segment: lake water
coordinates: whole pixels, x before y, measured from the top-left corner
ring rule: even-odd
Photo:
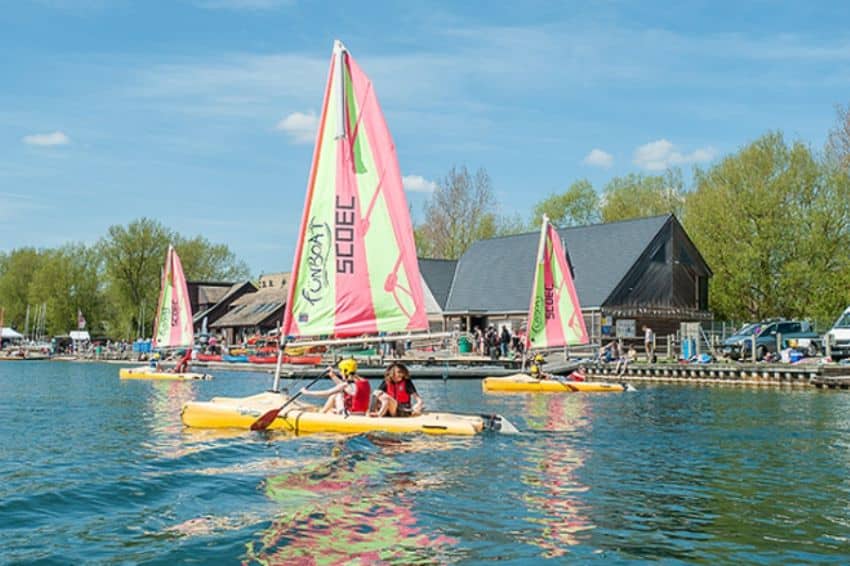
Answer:
[[[270,375],[216,371],[215,381],[186,383],[120,382],[116,365],[51,362],[0,362],[0,562],[93,563],[198,563],[365,564],[502,563],[635,562],[848,563],[850,553],[850,393],[837,391],[670,386],[647,387],[625,394],[483,395],[479,381],[417,381],[430,409],[502,413],[526,433],[516,436],[489,435],[467,438],[380,435],[288,437],[282,434],[184,430],[178,415],[182,402],[219,395],[250,395],[269,387]]]

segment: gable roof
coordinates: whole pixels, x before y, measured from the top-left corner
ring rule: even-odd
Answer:
[[[194,323],[200,323],[206,315],[207,316],[223,303],[228,303],[232,296],[238,293],[244,289],[249,293],[253,293],[257,291],[257,287],[252,281],[245,281],[240,283],[236,283],[231,286],[217,302],[208,308],[194,315],[193,320]]]
[[[475,242],[458,262],[445,310],[451,312],[487,311],[492,312],[525,312],[529,306],[534,267],[540,231],[536,232],[496,238]],[[572,265],[578,298],[583,308],[600,307],[635,263],[653,239],[671,218],[670,213],[660,216],[632,219],[610,223],[557,229],[563,240]]]
[[[457,260],[431,259],[419,258],[418,262],[421,275],[428,287],[435,300],[441,309],[445,309],[458,261]]]

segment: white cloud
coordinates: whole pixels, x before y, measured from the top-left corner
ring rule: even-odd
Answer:
[[[314,142],[318,124],[318,118],[315,113],[311,112],[307,114],[299,112],[293,112],[280,121],[277,125],[276,129],[283,131],[290,135],[295,143],[310,144]]]
[[[436,183],[428,180],[421,176],[417,175],[410,175],[402,177],[404,190],[412,192],[420,192],[431,193],[437,188]]]
[[[64,133],[60,131],[55,131],[55,132],[43,134],[35,134],[24,136],[23,141],[25,144],[37,146],[49,146],[66,145],[70,143],[69,137]]]
[[[663,170],[673,166],[710,161],[717,155],[717,151],[710,146],[698,149],[688,154],[684,154],[677,150],[673,144],[664,138],[640,146],[634,151],[633,164],[648,170]]]
[[[582,163],[587,165],[606,168],[610,168],[613,164],[613,156],[603,150],[595,148],[583,159]]]

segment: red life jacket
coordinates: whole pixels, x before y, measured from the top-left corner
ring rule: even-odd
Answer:
[[[344,406],[349,412],[358,413],[366,413],[369,409],[371,393],[371,388],[369,382],[364,379],[359,379],[354,381],[355,391],[353,395],[344,391]]]
[[[411,402],[411,398],[407,390],[405,379],[397,383],[391,380],[386,383],[386,390],[387,394],[401,404],[408,404]]]

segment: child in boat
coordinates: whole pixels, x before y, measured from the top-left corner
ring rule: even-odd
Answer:
[[[529,368],[529,371],[532,378],[539,379],[551,379],[553,375],[543,371],[542,367],[545,362],[543,355],[539,353],[535,355]]]
[[[409,371],[404,364],[396,362],[390,365],[385,372],[385,379],[375,395],[380,405],[374,416],[381,417],[388,415],[394,417],[407,417],[421,414],[424,407],[424,403],[411,380]]]
[[[328,367],[328,374],[336,384],[329,389],[321,391],[303,390],[302,394],[306,396],[321,397],[329,397],[321,411],[322,413],[351,414],[364,415],[368,413],[371,397],[371,388],[369,382],[357,374],[357,362],[353,359],[344,359],[337,364],[342,377],[338,376],[332,367]]]

